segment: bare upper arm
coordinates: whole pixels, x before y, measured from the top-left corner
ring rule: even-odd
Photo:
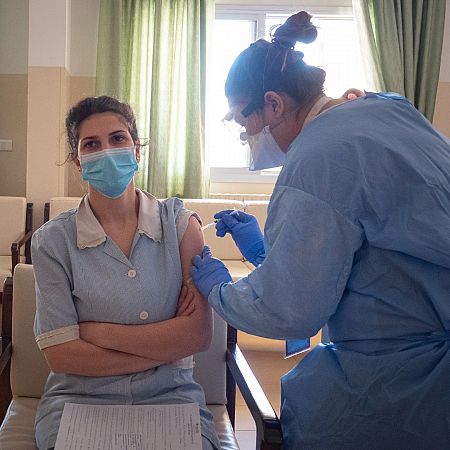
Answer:
[[[195,216],[191,216],[186,230],[180,244],[180,254],[182,270],[183,282],[186,282],[190,277],[190,268],[192,264],[192,257],[195,255],[201,255],[203,250],[204,243],[203,234],[200,224]]]

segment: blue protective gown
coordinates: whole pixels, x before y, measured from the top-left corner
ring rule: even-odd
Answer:
[[[271,338],[291,339],[313,337],[327,322],[332,343],[315,347],[301,362],[282,378],[282,396],[281,421],[286,449],[450,449],[450,148],[448,139],[437,132],[408,101],[397,95],[369,94],[365,97],[331,108],[307,125],[293,142],[271,198],[265,230],[266,261],[247,277],[235,283],[215,286],[208,299],[214,309],[232,325],[247,332]]]

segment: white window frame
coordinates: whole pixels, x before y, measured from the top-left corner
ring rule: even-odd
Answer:
[[[353,18],[353,11],[350,0],[327,0],[317,1],[311,2],[306,2],[296,6],[290,5],[277,4],[265,5],[262,1],[260,5],[248,4],[215,4],[215,19],[222,19],[251,20],[256,22],[255,40],[262,38],[266,35],[265,24],[267,14],[276,14],[291,15],[299,11],[304,10],[315,16],[320,16],[320,18],[331,18],[337,15],[342,16],[343,19]],[[279,174],[279,170],[250,171],[247,167],[210,167],[210,181],[213,183],[222,183],[233,182],[237,183],[274,184]],[[322,5],[317,5],[317,3],[322,3]]]

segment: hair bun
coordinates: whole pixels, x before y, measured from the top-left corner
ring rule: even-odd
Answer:
[[[310,20],[313,17],[305,11],[301,11],[289,17],[284,24],[278,27],[275,31],[272,37],[272,42],[288,48],[294,48],[295,46],[296,42],[311,43],[317,38],[317,30]]]

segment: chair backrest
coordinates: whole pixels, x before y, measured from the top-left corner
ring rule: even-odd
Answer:
[[[26,224],[27,202],[25,197],[18,197],[0,196],[0,255],[11,255],[11,244],[21,238],[26,229]],[[24,247],[21,252],[24,253]]]
[[[214,329],[213,338],[210,347],[207,352],[197,353],[194,357],[195,362],[194,371],[194,379],[203,387],[207,404],[214,404],[223,405],[227,403],[226,380],[227,323],[219,316],[214,311]],[[228,400],[233,401],[233,399]]]
[[[49,371],[47,364],[35,341],[33,329],[35,310],[35,284],[33,266],[24,264],[18,264],[15,269],[13,279],[12,335],[12,339],[13,349],[11,361],[11,391],[14,396],[34,397],[39,398],[42,394],[43,390]]]
[[[225,209],[235,209],[244,210],[244,203],[237,200],[201,199],[182,199],[184,204],[187,209],[197,212],[201,218],[204,225],[205,225],[214,221],[214,214]],[[215,234],[215,227],[211,227],[211,228],[204,230],[204,236],[205,242],[211,249],[213,255],[218,258],[228,260],[241,260],[244,258],[231,238],[228,234],[223,238],[218,238]]]
[[[42,394],[49,370],[45,360],[34,339],[33,327],[35,312],[35,283],[33,265],[18,264],[15,269],[13,281],[12,343],[13,347],[11,366],[11,389],[14,396],[34,397],[39,398]],[[214,332],[212,344],[207,352],[198,353],[194,356],[195,360],[194,377],[204,388],[207,404],[226,404],[226,358],[227,325],[219,316],[214,313]]]
[[[46,216],[44,220],[46,221],[53,218],[57,216],[61,213],[77,207],[81,201],[81,197],[54,197],[50,199],[48,210],[48,219]]]
[[[245,212],[256,216],[257,220],[262,232],[264,232],[264,228],[267,217],[267,210],[269,202],[268,200],[264,201],[255,201],[249,200],[245,202]]]
[[[213,199],[234,200],[238,200],[242,202],[253,201],[269,201],[271,197],[271,194],[267,194],[245,193],[209,193],[208,198]]]

